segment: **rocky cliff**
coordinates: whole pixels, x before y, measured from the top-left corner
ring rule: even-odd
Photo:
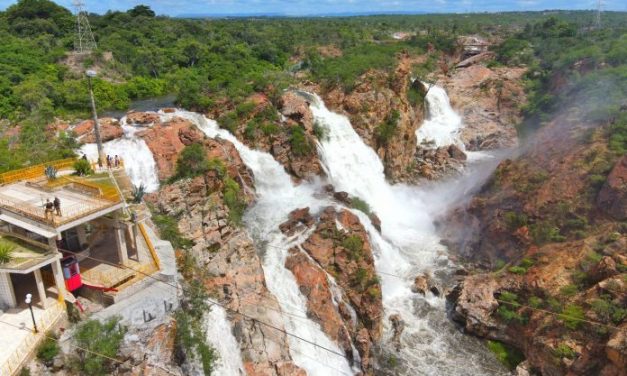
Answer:
[[[228,318],[233,327],[232,331],[239,344],[246,372],[250,375],[304,375],[303,371],[296,367],[291,360],[282,321],[280,306],[266,286],[261,262],[248,234],[234,222],[230,207],[225,202],[224,194],[233,186],[227,187],[227,178],[238,183],[237,195],[242,203],[251,202],[253,193],[248,187],[253,187],[253,176],[243,163],[233,145],[227,141],[202,138],[202,142],[208,157],[220,159],[226,168],[225,176],[214,170],[196,178],[178,181],[163,187],[159,192],[148,197],[158,213],[176,219],[176,226],[181,235],[190,242],[188,249],[180,251],[179,265],[188,282],[200,281],[208,295],[222,304],[228,311]],[[175,144],[187,142],[189,133],[181,131]],[[187,129],[183,126],[179,130]]]
[[[624,373],[627,344],[625,337],[627,258],[627,230],[624,225],[626,191],[625,158],[608,149],[607,126],[583,123],[575,108],[566,115],[558,116],[539,131],[516,158],[502,162],[492,179],[465,209],[454,214],[449,235],[460,254],[485,269],[466,278],[450,296],[454,303],[453,317],[470,333],[503,342],[523,352],[528,370],[547,375],[619,375]]]
[[[307,299],[308,316],[320,325],[323,331],[342,348],[347,357],[358,364],[368,374],[374,374],[374,347],[381,336],[383,312],[381,296],[381,287],[376,274],[372,252],[367,233],[357,217],[346,209],[337,210],[333,207],[328,207],[316,218],[312,217],[308,208],[293,211],[288,221],[281,225],[281,230],[290,236],[311,227],[314,232],[299,246],[291,249],[285,266],[293,273],[302,293]]]

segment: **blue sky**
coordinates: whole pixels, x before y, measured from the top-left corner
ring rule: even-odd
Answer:
[[[174,16],[181,14],[208,14],[277,13],[289,15],[304,15],[349,12],[467,12],[560,9],[590,9],[596,4],[596,0],[84,0],[89,11],[99,13],[103,13],[109,9],[118,10],[126,10],[138,4],[144,4],[148,5],[159,14],[164,14]],[[603,0],[604,9],[627,11],[627,0]],[[0,0],[0,10],[16,2],[15,0]],[[71,7],[71,0],[55,0],[60,4],[67,7]]]

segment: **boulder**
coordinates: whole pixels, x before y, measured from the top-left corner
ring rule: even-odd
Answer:
[[[590,283],[597,283],[618,274],[616,263],[612,257],[605,256],[595,265],[593,266],[587,274]]]
[[[608,359],[615,365],[618,370],[622,369],[623,371],[627,369],[627,324],[623,324],[620,328],[622,330],[616,330],[610,338],[606,345],[606,354]]]
[[[110,141],[122,137],[124,133],[117,119],[111,118],[99,118],[99,124],[100,134],[102,142]],[[84,143],[94,143],[96,142],[94,130],[94,120],[87,120],[78,124],[72,129],[80,141]]]
[[[417,293],[419,293],[425,295],[426,293],[429,289],[429,279],[427,275],[420,275],[415,278],[412,288],[412,292]]]
[[[304,125],[306,131],[311,132],[313,131],[313,115],[309,107],[310,103],[302,96],[292,91],[287,91],[281,98],[281,113],[286,117],[295,121],[296,122]]]
[[[160,119],[160,117],[157,113],[149,112],[132,112],[127,114],[126,119],[127,123],[133,125],[146,125],[158,123]]]
[[[449,146],[447,150],[450,157],[457,160],[466,160],[467,158],[466,154],[456,145],[453,144]]]
[[[393,336],[390,342],[392,343],[396,351],[401,351],[401,343],[400,338],[405,327],[405,323],[399,314],[395,314],[391,315],[389,319],[393,329]]]
[[[337,192],[333,194],[334,199],[347,206],[351,206],[352,202],[352,201],[349,194],[346,192]]]
[[[288,217],[288,221],[282,223],[279,227],[282,232],[287,235],[291,236],[296,233],[297,230],[303,226],[305,227],[309,227],[314,224],[315,220],[311,215],[308,206],[307,208],[297,209],[291,212]]]
[[[379,217],[374,213],[371,213],[369,217],[370,220],[373,226],[380,234],[381,232],[381,221]]]

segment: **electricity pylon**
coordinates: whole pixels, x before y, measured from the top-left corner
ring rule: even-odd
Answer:
[[[73,4],[76,10],[77,33],[75,43],[75,51],[78,53],[89,53],[97,47],[94,37],[92,33],[87,14],[84,8],[85,3],[81,0],[74,0]]]

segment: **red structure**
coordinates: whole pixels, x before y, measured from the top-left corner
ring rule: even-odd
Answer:
[[[78,261],[75,256],[67,256],[62,259],[61,262],[66,289],[71,292],[79,288],[83,285],[79,267]]]

